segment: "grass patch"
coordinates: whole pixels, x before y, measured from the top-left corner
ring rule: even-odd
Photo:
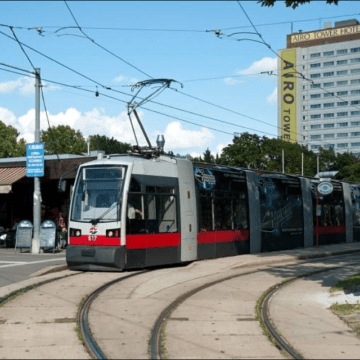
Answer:
[[[18,290],[2,298],[0,298],[0,307],[1,307],[6,303],[27,292],[41,285],[42,284],[36,284]]]
[[[79,340],[81,344],[85,346],[85,342],[83,337],[81,333],[80,327],[78,326],[77,325],[74,329],[75,333],[76,332],[78,340]]]
[[[358,304],[340,304],[336,303],[331,306],[331,309],[338,315],[349,315],[355,312],[360,311],[360,305]]]
[[[360,285],[360,274],[357,274],[350,276],[347,278],[338,282],[336,286],[332,287],[330,290],[330,292],[340,291],[340,290],[353,292],[354,290],[355,292],[356,287]]]

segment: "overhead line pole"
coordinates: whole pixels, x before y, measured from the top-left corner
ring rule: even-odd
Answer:
[[[40,254],[40,233],[41,211],[41,198],[40,181],[39,177],[34,177],[34,184],[33,207],[33,214],[34,232],[34,236],[32,240],[32,244],[31,251],[32,254]],[[36,83],[35,86],[35,142],[40,144],[40,89],[41,85],[40,74],[40,68],[35,68]]]

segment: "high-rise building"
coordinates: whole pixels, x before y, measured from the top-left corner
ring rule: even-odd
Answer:
[[[294,33],[287,35],[287,48],[278,52],[281,58],[278,62],[278,116],[279,136],[308,146],[309,150],[318,151],[319,147],[328,148],[332,147],[338,154],[348,151],[360,156],[360,23],[356,20],[337,21],[333,28],[329,22],[324,24],[324,29],[305,32]]]

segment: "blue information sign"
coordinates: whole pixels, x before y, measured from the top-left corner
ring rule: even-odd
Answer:
[[[29,177],[40,177],[44,176],[44,143],[29,143],[31,144],[26,144],[26,176]]]

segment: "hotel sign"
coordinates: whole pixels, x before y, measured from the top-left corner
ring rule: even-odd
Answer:
[[[282,51],[281,56],[282,59],[281,64],[280,91],[281,98],[280,99],[280,117],[281,137],[282,139],[296,142],[297,140],[296,134],[297,130],[296,105],[296,49]]]
[[[353,25],[353,26],[338,28],[325,29],[312,32],[304,33],[300,33],[295,35],[291,35],[290,39],[292,44],[309,41],[324,39],[355,34],[360,34],[360,25]]]

